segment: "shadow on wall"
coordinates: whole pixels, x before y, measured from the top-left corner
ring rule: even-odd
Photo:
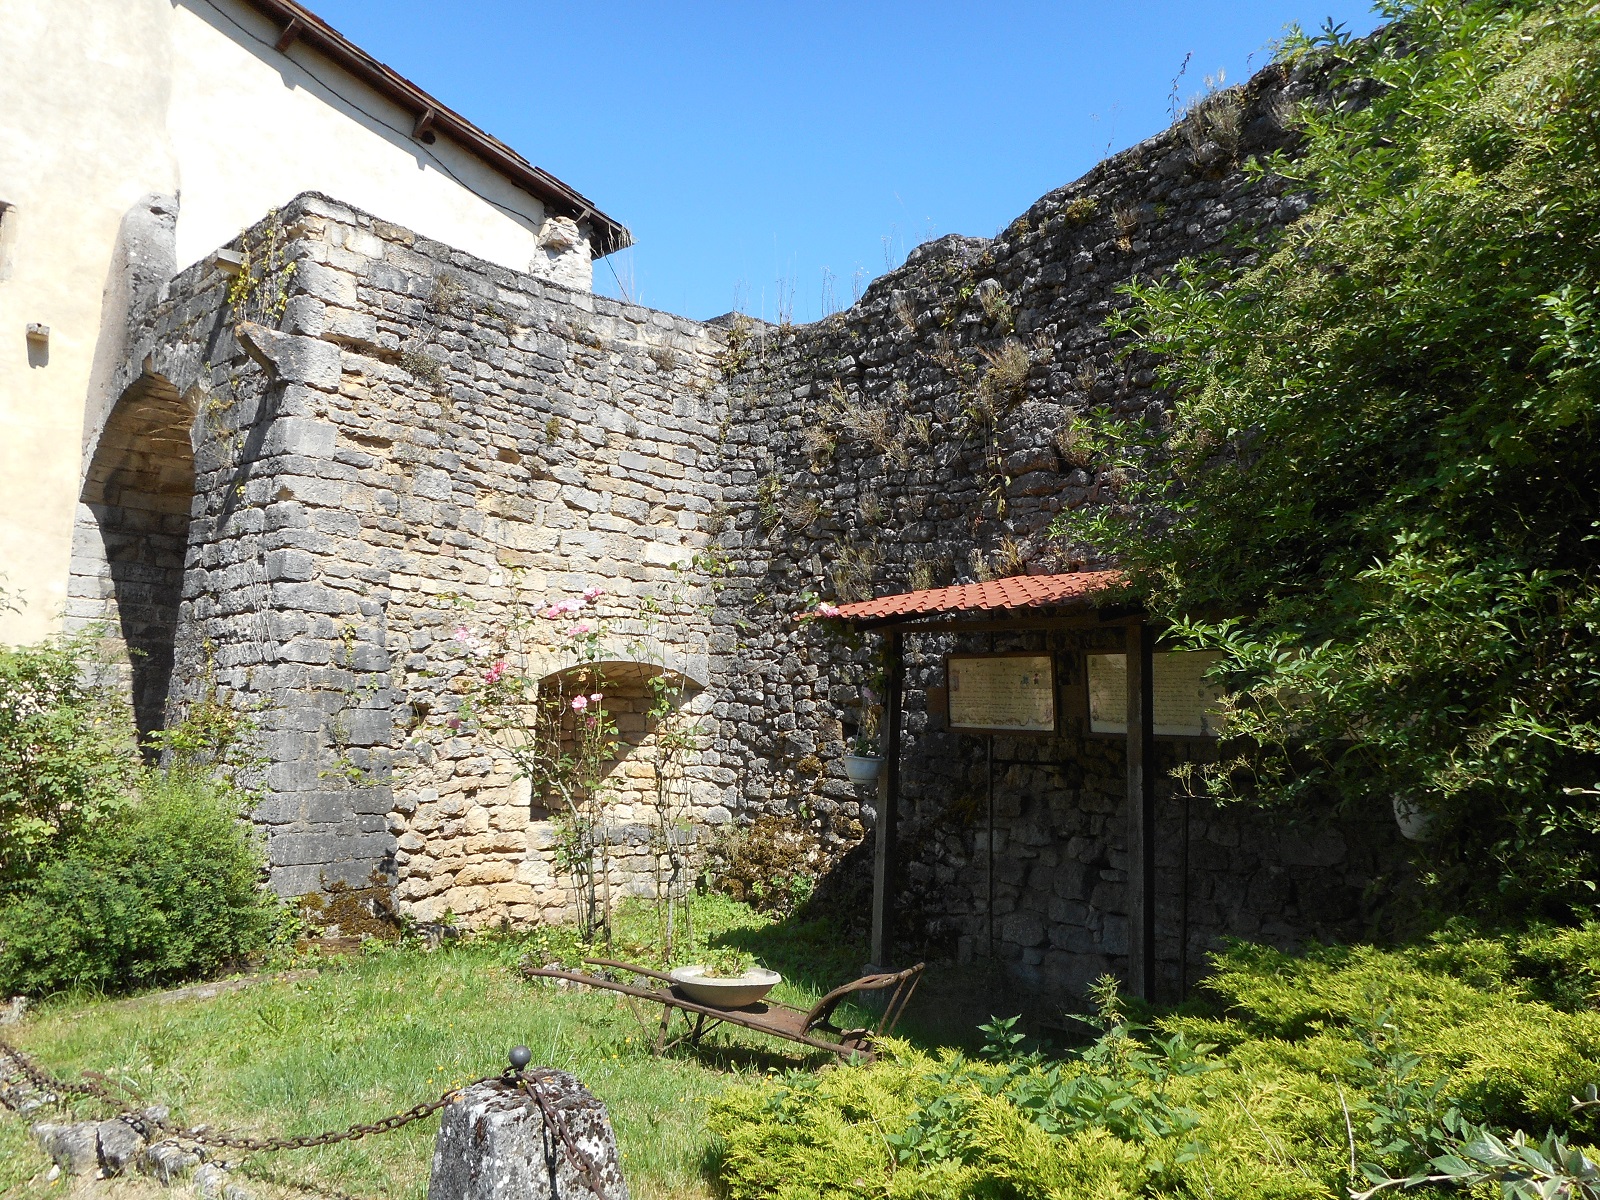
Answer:
[[[92,557],[105,621],[119,627],[130,671],[130,697],[141,745],[162,726],[171,681],[194,488],[194,464],[191,431],[193,415],[170,381],[148,374],[129,387],[114,408],[99,441],[84,486],[82,501],[98,533],[98,545],[80,546],[79,553]]]

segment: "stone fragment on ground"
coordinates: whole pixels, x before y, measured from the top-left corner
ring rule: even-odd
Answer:
[[[99,1168],[98,1137],[98,1122],[82,1122],[60,1123],[39,1122],[30,1127],[30,1133],[63,1172],[70,1175],[93,1175]]]
[[[109,1175],[120,1174],[135,1163],[146,1147],[146,1141],[139,1131],[128,1122],[120,1119],[100,1121],[97,1126],[97,1138],[100,1166]]]
[[[64,1122],[39,1122],[30,1126],[30,1133],[63,1173],[73,1176],[116,1177],[134,1168],[159,1176],[167,1184],[173,1174],[172,1163],[177,1161],[172,1154],[164,1153],[152,1160],[146,1134],[169,1116],[166,1106],[153,1106],[130,1116],[98,1121]]]
[[[162,1142],[149,1146],[139,1160],[139,1170],[155,1178],[164,1185],[170,1186],[200,1164],[201,1160],[198,1154],[170,1142]]]
[[[580,1157],[589,1163],[601,1190],[596,1194],[582,1165],[574,1161],[559,1130],[547,1130],[539,1103],[514,1085],[497,1080],[472,1085],[443,1110],[432,1163],[428,1200],[573,1200],[628,1200],[629,1192],[621,1171],[616,1141],[605,1105],[570,1073],[537,1068],[528,1072],[537,1082],[549,1108],[564,1125]]]
[[[193,1177],[194,1200],[252,1200],[251,1193],[233,1183],[229,1172],[219,1164],[207,1162],[196,1168]]]

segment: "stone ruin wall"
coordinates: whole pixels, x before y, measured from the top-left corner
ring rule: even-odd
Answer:
[[[1072,418],[1102,405],[1120,422],[1160,421],[1170,402],[1156,386],[1155,363],[1103,327],[1127,280],[1157,278],[1183,257],[1236,253],[1230,234],[1294,220],[1307,206],[1275,176],[1253,184],[1241,169],[1247,158],[1292,145],[1282,121],[1288,101],[1310,95],[1317,81],[1273,66],[1216,103],[1238,107],[1193,118],[1101,164],[1080,180],[1045,196],[993,240],[952,236],[922,245],[849,310],[805,327],[741,326],[725,493],[738,527],[722,537],[738,565],[719,623],[742,617],[754,626],[726,662],[719,690],[724,757],[743,757],[747,809],[804,812],[835,855],[847,850],[873,801],[846,782],[840,759],[861,714],[860,683],[871,678],[870,649],[793,622],[807,591],[835,601],[1001,575],[1108,565],[1047,535],[1060,511],[1108,503],[1112,469],[1074,440]],[[973,960],[994,951],[1019,983],[1060,994],[1127,964],[1125,770],[1121,739],[1088,736],[1083,651],[1121,649],[1120,632],[908,638],[901,832],[908,858],[902,877],[911,946]],[[1365,819],[1300,822],[1190,801],[1186,890],[1182,880],[1184,805],[1165,785],[1158,808],[1158,953],[1165,994],[1177,991],[1181,919],[1186,903],[1188,977],[1227,935],[1284,943],[1354,933],[1367,921],[1401,862],[1393,820],[1378,810]],[[943,654],[984,649],[1047,651],[1056,655],[1061,736],[995,739],[995,908],[989,913],[984,740],[942,729]],[[1161,742],[1165,764],[1210,751],[1204,743]],[[1017,387],[984,392],[983,378],[1010,365]],[[847,856],[861,892],[870,860],[859,851]]]
[[[611,888],[616,894],[653,888],[654,733],[644,727],[643,679],[665,669],[686,682],[684,719],[706,717],[709,637],[704,584],[690,563],[704,547],[717,492],[704,463],[718,451],[717,336],[688,320],[606,300],[495,267],[318,196],[303,196],[275,218],[286,239],[281,313],[266,294],[228,304],[229,277],[210,261],[180,274],[137,336],[123,400],[100,440],[90,480],[149,457],[150,442],[180,407],[192,429],[194,478],[169,721],[215,686],[260,722],[266,797],[254,815],[265,829],[274,888],[294,895],[384,872],[404,906],[422,921],[452,913],[466,922],[558,920],[571,914],[570,880],[557,866],[553,815],[488,738],[453,726],[498,628],[598,583],[606,592],[584,615],[610,625],[599,656],[616,662],[616,715],[627,753],[613,768]],[[144,609],[139,524],[121,516],[151,507],[124,487],[114,507],[86,493],[74,566],[75,618],[138,631]],[[673,783],[675,808],[704,828],[728,821],[729,783],[703,736]],[[563,623],[534,621],[524,648],[527,669],[538,678],[574,664]],[[270,222],[244,235],[259,244]]]
[[[1127,279],[1156,276],[1184,256],[1229,251],[1228,231],[1295,219],[1306,203],[1273,180],[1249,184],[1239,164],[1284,142],[1283,101],[1314,86],[1271,67],[1246,85],[1230,133],[1190,121],[1121,154],[1040,201],[993,240],[949,237],[921,246],[849,311],[798,329],[728,319],[703,325],[511,273],[319,196],[298,197],[276,219],[288,240],[281,312],[256,297],[229,305],[229,277],[212,261],[184,271],[135,335],[119,404],[91,462],[74,559],[74,620],[110,620],[128,646],[175,641],[172,695],[125,669],[172,718],[214,686],[260,711],[266,797],[260,808],[276,888],[289,895],[382,871],[417,918],[528,922],[571,916],[574,894],[558,862],[553,815],[488,740],[451,726],[485,661],[473,648],[513,617],[598,584],[607,590],[594,612],[612,623],[613,703],[628,751],[612,772],[613,893],[650,892],[660,862],[652,835],[657,758],[643,710],[646,675],[666,668],[690,683],[684,712],[701,734],[678,788],[682,813],[701,832],[777,813],[812,831],[841,879],[859,878],[876,801],[847,782],[840,762],[870,674],[871,647],[793,620],[812,601],[1098,563],[1045,533],[1061,509],[1105,503],[1109,471],[1070,436],[1072,414],[1103,404],[1120,420],[1158,419],[1167,406],[1148,358],[1124,349],[1103,327]],[[903,790],[904,898],[917,944],[973,959],[994,951],[1021,983],[1060,993],[1126,961],[1121,741],[1087,735],[1082,653],[1116,647],[1116,630],[908,641]],[[1385,817],[1297,823],[1190,802],[1186,893],[1178,882],[1183,803],[1160,798],[1158,950],[1171,989],[1186,894],[1190,974],[1226,934],[1284,942],[1357,930],[1399,868],[1393,824]],[[983,742],[941,729],[942,654],[987,648],[1048,650],[1057,656],[1063,729],[1056,739],[996,739],[995,907],[989,912]],[[194,464],[187,534],[172,460],[187,425]],[[540,676],[572,665],[548,635],[526,662]],[[1015,387],[984,391],[984,375],[1010,369]],[[1163,743],[1168,759],[1207,752],[1200,744]]]

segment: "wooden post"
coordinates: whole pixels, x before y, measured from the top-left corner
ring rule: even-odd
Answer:
[[[899,795],[899,763],[903,678],[901,633],[888,634],[886,650],[884,743],[882,749],[884,760],[880,781],[876,826],[871,945],[872,964],[881,970],[888,969],[893,955],[893,907],[897,869],[897,814]]]
[[[1153,631],[1141,620],[1127,626],[1126,656],[1127,678],[1127,902],[1129,926],[1129,991],[1147,1001],[1155,1001],[1155,780],[1153,720]]]

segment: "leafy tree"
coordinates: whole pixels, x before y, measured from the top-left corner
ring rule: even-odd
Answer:
[[[1428,852],[1435,880],[1498,899],[1506,908],[1593,909],[1600,849],[1600,441],[1596,441],[1600,347],[1600,9],[1556,0],[1384,1],[1392,26],[1360,43],[1333,31],[1289,45],[1288,56],[1321,56],[1331,72],[1331,99],[1301,107],[1297,147],[1253,168],[1315,198],[1307,215],[1231,262],[1188,262],[1167,279],[1131,285],[1131,306],[1112,324],[1163,356],[1163,379],[1176,397],[1169,424],[1147,428],[1129,452],[1120,506],[1063,519],[1057,531],[1119,554],[1152,604],[1195,646],[1222,649],[1236,738],[1203,780],[1216,796],[1285,802],[1394,796],[1433,815],[1444,847]]]

